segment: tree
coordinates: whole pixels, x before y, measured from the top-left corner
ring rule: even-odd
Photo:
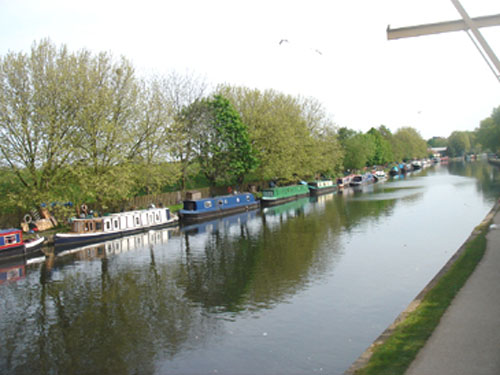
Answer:
[[[338,139],[340,143],[344,146],[346,141],[351,138],[354,137],[357,133],[355,130],[347,128],[348,127],[342,127],[337,130],[338,135]]]
[[[68,163],[75,159],[75,144],[80,144],[81,136],[78,130],[82,114],[81,101],[84,95],[85,79],[80,70],[86,65],[87,55],[84,51],[74,54],[69,53],[64,45],[58,50],[48,39],[33,44],[29,54],[9,52],[6,56],[0,59],[0,132],[2,139],[0,146],[3,164],[14,173],[22,187],[12,199],[27,206],[56,197],[53,189],[69,178]]]
[[[448,143],[448,139],[443,137],[433,137],[427,141],[428,146],[433,148],[442,147],[447,147]]]
[[[344,168],[348,170],[359,169],[366,167],[370,160],[372,160],[375,154],[376,146],[374,138],[368,134],[358,133],[344,141],[344,149],[345,153],[344,162]]]
[[[279,180],[284,183],[297,181],[297,179],[313,175],[315,171],[311,167],[311,151],[315,149],[315,143],[308,125],[315,127],[316,123],[309,123],[304,114],[304,102],[300,99],[271,90],[262,91],[240,87],[220,86],[217,91],[230,99],[234,106],[241,115],[242,121],[247,124],[250,137],[250,141],[259,161],[259,165],[255,172],[255,178],[263,181],[270,180]]]
[[[418,131],[413,128],[409,127],[404,127],[397,130],[393,137],[393,148],[394,156],[396,160],[411,160],[415,158],[422,158],[427,156],[427,145],[418,132]]]
[[[484,149],[490,150],[492,152],[498,152],[500,148],[500,106],[494,109],[491,116],[481,121],[479,129],[476,130],[477,136],[477,141],[482,145]]]
[[[189,176],[197,174],[196,163],[196,156],[193,151],[192,144],[196,129],[189,127],[192,122],[183,120],[183,109],[187,107],[191,104],[202,99],[205,95],[208,89],[208,85],[205,80],[192,74],[187,73],[182,75],[176,72],[171,72],[165,77],[161,79],[159,85],[163,100],[161,104],[168,112],[173,117],[174,121],[169,129],[167,141],[169,145],[169,153],[179,166],[180,170],[180,180],[181,190],[185,189]]]
[[[448,139],[448,154],[455,157],[459,156],[463,156],[471,150],[471,145],[469,135],[467,132],[458,131],[454,131]]]
[[[201,169],[211,186],[216,186],[217,183],[229,183],[233,182],[242,183],[246,174],[255,168],[258,162],[250,143],[246,125],[242,121],[238,113],[227,99],[220,95],[216,95],[212,98],[196,101],[183,110],[182,121],[187,122],[191,128],[195,130],[196,136],[193,140],[193,148],[196,153]]]
[[[392,150],[391,144],[383,136],[381,132],[375,128],[371,128],[367,133],[369,135],[373,138],[373,141],[375,148],[373,155],[368,161],[368,165],[384,165],[394,160],[394,156]]]

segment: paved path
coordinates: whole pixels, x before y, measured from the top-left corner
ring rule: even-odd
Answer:
[[[497,228],[491,229],[487,235],[487,247],[485,255],[475,270],[443,316],[438,326],[407,371],[404,375],[500,375],[500,210],[493,217],[493,222]]]

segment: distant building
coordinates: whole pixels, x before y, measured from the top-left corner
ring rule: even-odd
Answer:
[[[446,156],[447,156],[447,147],[431,147],[433,148],[429,148],[435,158]]]

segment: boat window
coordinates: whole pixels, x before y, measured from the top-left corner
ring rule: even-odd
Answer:
[[[191,211],[195,210],[196,207],[195,202],[189,201],[185,201],[184,204],[184,210],[188,210]]]
[[[136,224],[137,226],[140,225],[140,219],[138,216],[134,219],[136,219]]]
[[[248,201],[250,201],[250,197],[248,194],[246,197],[247,202]]]
[[[119,228],[118,221],[119,220],[114,220],[114,225],[115,229],[118,229]]]
[[[240,203],[240,199],[238,196],[236,199],[237,204],[238,203]]]
[[[223,203],[223,201],[222,200],[218,200],[218,205],[222,205]]]
[[[96,229],[97,231],[101,231],[102,229],[102,222],[96,222]]]
[[[160,217],[158,213],[156,215],[156,221],[159,222],[160,221]]]
[[[224,204],[228,204],[228,200],[226,198],[224,201]]]
[[[5,243],[6,245],[13,244],[17,242],[16,237],[15,235],[9,235],[3,238],[5,238]]]
[[[212,202],[210,201],[205,201],[204,203],[204,207],[207,208],[211,208],[212,206]]]
[[[108,221],[107,221],[105,226],[106,228],[106,230],[110,230],[111,228],[111,223]]]

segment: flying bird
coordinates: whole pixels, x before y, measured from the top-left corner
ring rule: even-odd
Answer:
[[[290,42],[286,39],[281,39],[279,43],[279,45],[280,45],[285,42],[287,43]]]
[[[322,52],[317,49],[315,49],[315,52],[319,54],[319,55],[323,55]]]

